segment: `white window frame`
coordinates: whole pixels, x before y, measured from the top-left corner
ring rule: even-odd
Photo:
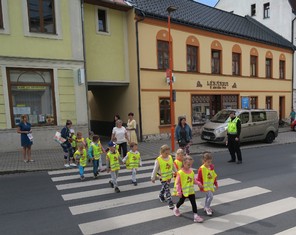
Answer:
[[[110,24],[109,10],[108,8],[100,7],[95,7],[95,21],[96,29],[95,29],[97,34],[104,35],[111,35]],[[106,24],[107,32],[103,32],[98,30],[99,29],[98,20],[98,11],[99,9],[102,10],[106,11]]]
[[[3,25],[3,29],[0,29],[0,34],[10,34],[9,20],[8,9],[8,5],[7,0],[3,0],[1,1],[2,5],[2,11]]]
[[[54,34],[48,34],[40,33],[30,32],[29,21],[29,14],[27,4],[27,0],[22,0],[23,21],[23,31],[25,36],[32,37],[44,38],[53,39],[62,39],[62,30],[61,11],[61,1],[54,0],[55,14],[55,19],[56,33]]]

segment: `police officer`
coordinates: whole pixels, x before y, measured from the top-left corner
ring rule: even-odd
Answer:
[[[240,139],[239,139],[241,131],[241,122],[239,118],[235,116],[235,111],[231,111],[230,115],[228,116],[230,117],[228,122],[227,133],[227,138],[226,145],[227,145],[232,159],[227,162],[235,162],[236,160],[236,155],[237,157],[237,164],[241,164],[242,162],[242,157],[240,147]]]

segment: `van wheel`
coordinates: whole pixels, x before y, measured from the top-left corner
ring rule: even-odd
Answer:
[[[265,141],[267,143],[272,143],[275,138],[275,136],[273,132],[269,132],[266,136]]]

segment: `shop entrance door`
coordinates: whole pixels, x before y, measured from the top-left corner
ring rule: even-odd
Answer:
[[[212,95],[210,101],[211,101],[210,105],[211,109],[211,116],[213,117],[217,112],[221,110],[221,95]]]
[[[281,97],[283,96],[279,97],[279,120],[281,120],[285,118],[284,116],[285,114],[285,97]]]

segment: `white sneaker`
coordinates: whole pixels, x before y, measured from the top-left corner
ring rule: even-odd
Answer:
[[[206,213],[206,215],[211,216],[212,216],[212,210],[209,208],[205,208],[204,210]]]
[[[203,218],[202,218],[196,214],[194,214],[194,222],[198,223],[202,223],[204,221]]]
[[[74,163],[71,163],[70,165],[71,167],[75,167],[78,166]]]
[[[69,168],[71,166],[68,164],[64,164],[65,169],[66,168]]]

